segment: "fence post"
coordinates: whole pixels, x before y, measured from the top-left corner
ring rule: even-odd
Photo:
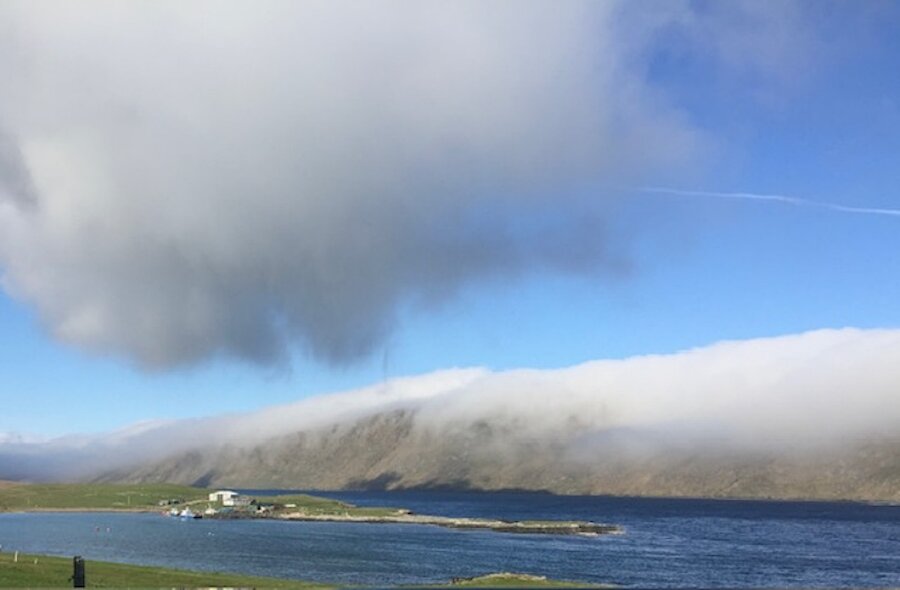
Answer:
[[[85,588],[85,567],[83,558],[80,556],[75,556],[73,559],[73,588]]]

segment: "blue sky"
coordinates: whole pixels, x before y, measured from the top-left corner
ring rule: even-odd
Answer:
[[[900,319],[900,216],[855,214],[774,202],[644,193],[634,189],[651,184],[689,190],[775,194],[849,206],[900,210],[900,40],[896,35],[899,12],[895,5],[871,3],[857,15],[845,5],[833,16],[822,11],[802,31],[809,44],[789,45],[775,62],[739,63],[682,47],[682,41],[661,33],[653,36],[644,70],[636,74],[684,127],[702,139],[685,166],[629,176],[610,183],[590,176],[540,185],[541,197],[563,208],[602,199],[602,225],[614,259],[613,267],[571,271],[563,263],[530,263],[500,271],[487,270],[447,288],[447,297],[400,297],[388,322],[392,328],[362,356],[334,361],[310,355],[301,340],[289,340],[289,362],[271,365],[216,352],[176,366],[144,368],[128,347],[84,345],[77,337],[63,343],[40,310],[48,308],[32,290],[19,299],[0,293],[0,431],[47,435],[105,431],[144,419],[188,417],[247,410],[405,375],[452,367],[562,367],[593,359],[671,352],[723,340],[787,334],[829,327],[899,327]],[[764,27],[748,47],[773,42]],[[16,251],[6,258],[8,266],[26,264]],[[5,278],[16,289],[23,271],[18,270]]]

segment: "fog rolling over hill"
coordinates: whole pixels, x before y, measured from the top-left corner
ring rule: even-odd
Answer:
[[[145,421],[108,434],[66,436],[48,440],[8,434],[0,438],[0,478],[39,481],[79,480],[171,482],[216,486],[305,488],[309,489],[443,487],[486,489],[516,488],[571,493],[689,496],[854,499],[900,501],[900,330],[821,330],[783,337],[719,343],[674,354],[589,362],[564,369],[493,372],[485,369],[454,369],[418,376],[392,379],[358,390],[317,396],[251,413],[172,421]]]
[[[116,467],[92,474],[104,481],[165,481],[213,486],[302,488],[308,489],[445,487],[495,490],[513,488],[567,493],[731,497],[854,499],[900,502],[900,330],[847,330],[816,331],[793,336],[723,343],[671,355],[592,362],[561,370],[523,370],[494,373],[483,370],[457,370],[386,382],[364,390],[314,398],[255,414],[174,424],[144,430],[134,441],[144,440],[141,461],[122,455]],[[146,445],[165,438],[170,446],[147,456]]]
[[[107,473],[100,481],[139,482],[167,481],[216,487],[299,488],[303,490],[437,488],[497,490],[510,488],[572,494],[648,495],[654,496],[847,499],[900,502],[900,439],[879,439],[826,450],[785,452],[717,447],[714,439],[706,449],[700,441],[679,446],[665,445],[655,437],[635,432],[591,433],[576,427],[552,440],[520,436],[515,422],[480,420],[441,432],[416,427],[416,411],[396,410],[334,427],[284,436],[250,448],[231,446],[183,453],[150,465]]]

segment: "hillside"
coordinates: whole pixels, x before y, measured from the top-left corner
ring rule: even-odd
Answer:
[[[781,453],[696,443],[678,444],[638,432],[591,432],[573,423],[569,431],[551,436],[522,435],[515,422],[482,420],[439,427],[420,424],[413,410],[383,412],[354,422],[274,438],[247,448],[225,446],[182,453],[160,461],[102,474],[99,481],[136,483],[167,482],[210,487],[228,486],[310,489],[356,489],[447,488],[493,490],[514,488],[570,494],[597,494],[681,497],[831,499],[900,502],[900,439],[877,439],[814,452]]]
[[[206,498],[207,490],[184,486],[168,484],[149,484],[125,486],[57,484],[24,484],[14,483],[4,486],[0,484],[0,512],[29,510],[137,510],[158,509],[160,502],[168,502],[177,499],[178,503],[195,501]]]

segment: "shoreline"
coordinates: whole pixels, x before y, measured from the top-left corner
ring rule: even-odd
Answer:
[[[900,507],[900,499],[805,496],[742,496],[718,495],[613,494],[609,493],[562,492],[545,489],[530,489],[515,487],[484,489],[467,487],[459,488],[448,486],[412,486],[387,489],[347,488],[332,489],[314,488],[269,487],[258,483],[259,487],[240,485],[217,487],[237,490],[247,495],[266,497],[289,494],[303,494],[307,495],[357,493],[393,494],[416,493],[452,493],[493,495],[497,494],[534,495],[564,498],[596,498],[630,500],[694,501],[727,502],[854,504],[868,506],[879,506]],[[190,489],[203,489],[183,484],[161,483],[120,484],[116,483],[105,484],[68,482],[42,483],[22,481],[0,480],[0,494],[25,487],[64,487],[105,486],[122,488],[163,487]],[[66,507],[28,507],[26,511],[90,511],[94,510],[117,511],[155,511],[155,506],[140,506],[92,507],[88,508]],[[0,502],[0,512],[21,511],[22,506],[15,506],[12,510],[3,507]],[[203,498],[195,498],[187,502],[201,502]]]
[[[63,508],[48,508],[34,507],[36,508],[5,510],[0,508],[0,515],[5,514],[49,513],[159,513],[158,510],[147,508],[98,508],[94,507],[86,508],[73,508],[69,507]]]
[[[379,524],[413,524],[439,526],[444,528],[478,530],[523,534],[543,534],[589,536],[593,537],[601,535],[624,535],[624,530],[620,525],[579,521],[509,521],[497,519],[462,517],[450,517],[415,514],[399,510],[397,514],[380,516],[364,516],[348,514],[310,514],[302,511],[281,513],[262,517],[255,515],[243,516],[224,516],[212,515],[212,519],[246,518],[253,519],[273,519],[306,522],[321,522]]]
[[[454,529],[479,530],[519,534],[570,535],[588,537],[594,537],[602,535],[625,535],[625,529],[619,525],[581,521],[512,521],[465,517],[453,517],[413,514],[400,510],[398,514],[387,516],[364,516],[348,514],[312,514],[300,512],[267,514],[263,513],[233,513],[209,515],[200,515],[196,520],[275,520],[301,522],[324,522],[339,523],[428,525]],[[168,516],[157,511],[148,509],[78,508],[50,508],[44,509],[0,511],[0,515],[7,514],[87,513],[142,514],[158,514],[164,517]]]
[[[561,498],[600,498],[626,500],[704,501],[719,502],[799,503],[804,504],[814,503],[829,504],[856,504],[870,506],[881,506],[900,507],[900,500],[889,500],[845,498],[799,497],[718,496],[720,495],[698,496],[654,495],[650,494],[638,495],[598,493],[568,493],[537,489],[533,490],[518,488],[490,489],[476,489],[470,488],[458,489],[439,487],[405,487],[393,489],[303,489],[284,488],[277,491],[283,492],[311,494],[372,493],[464,493],[492,495],[497,494],[513,494],[551,496]],[[255,488],[236,486],[233,488],[249,492],[274,490],[277,488]]]

